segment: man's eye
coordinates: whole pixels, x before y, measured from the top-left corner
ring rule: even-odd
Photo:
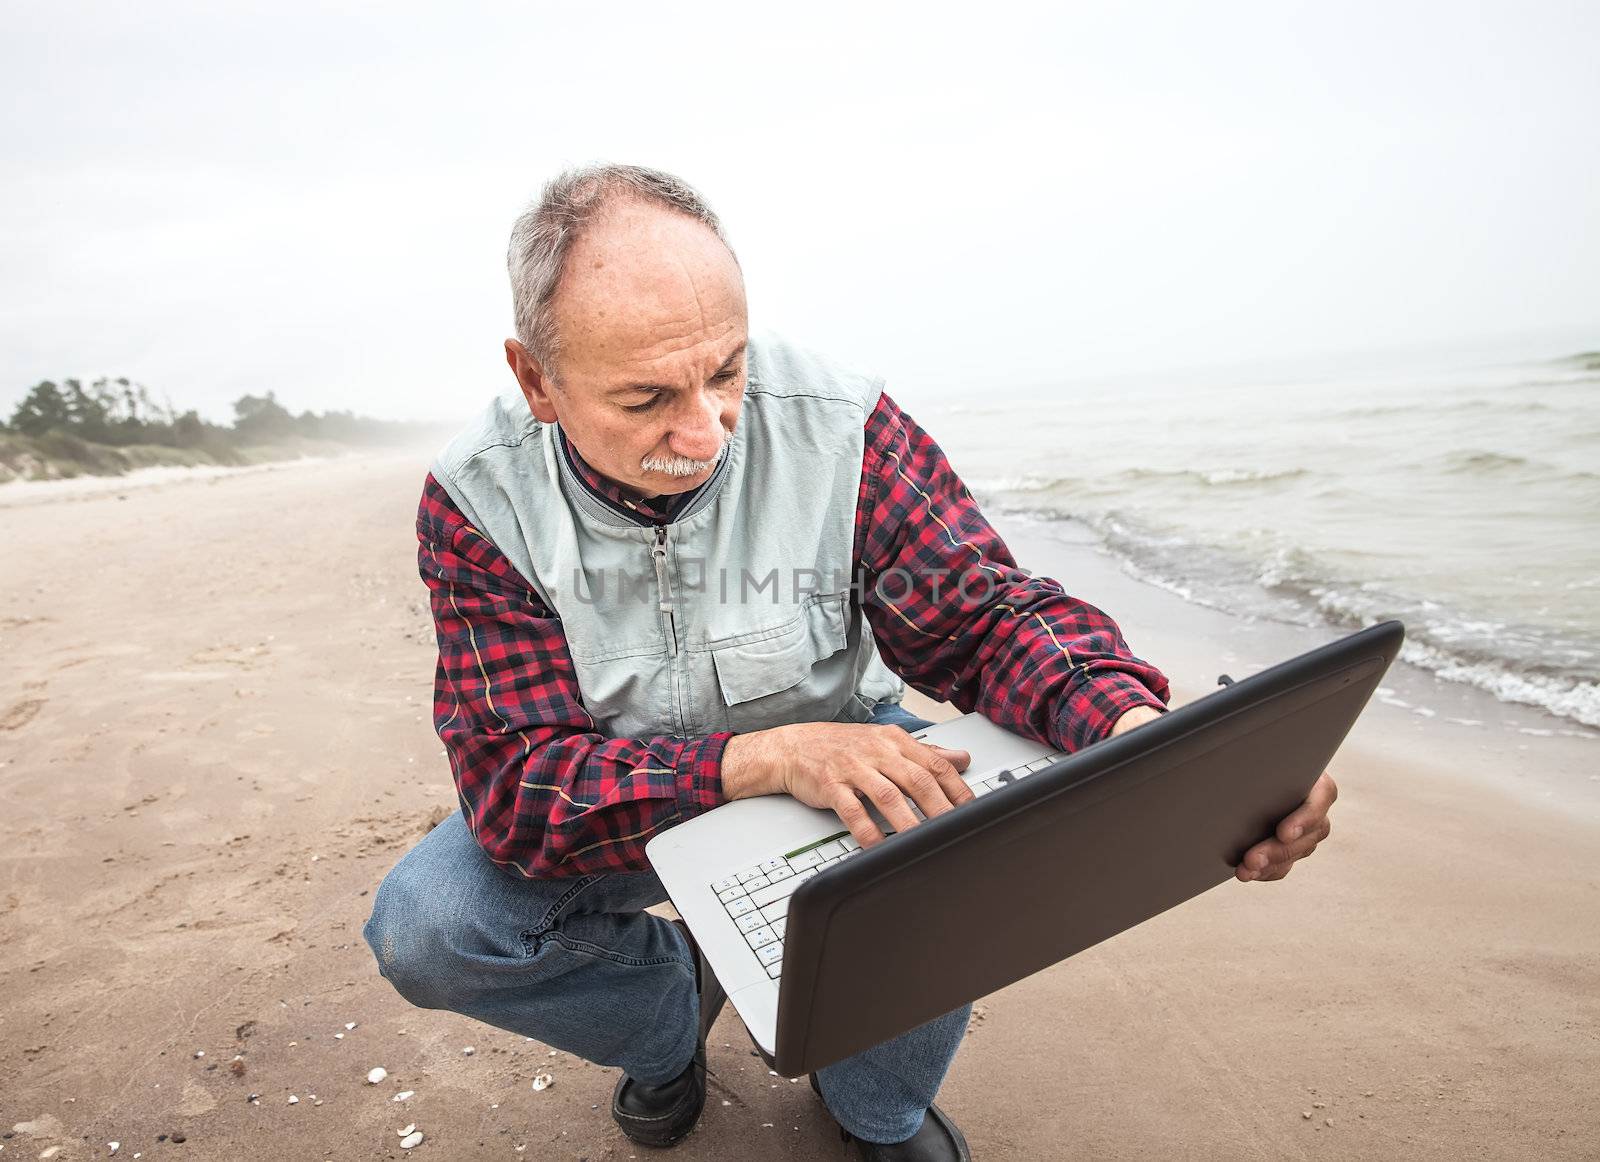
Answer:
[[[637,413],[651,410],[659,402],[660,396],[653,396],[647,401],[643,403],[635,405],[624,405],[624,410]]]

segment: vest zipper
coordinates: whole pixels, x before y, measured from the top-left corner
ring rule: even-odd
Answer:
[[[659,609],[665,616],[669,655],[675,657],[677,653],[676,631],[670,582],[667,571],[666,557],[667,553],[667,529],[665,525],[657,525],[652,554],[658,585]]]

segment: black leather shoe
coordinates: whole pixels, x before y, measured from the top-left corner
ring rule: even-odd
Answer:
[[[964,1137],[959,1129],[937,1105],[930,1105],[920,1129],[910,1138],[902,1142],[886,1144],[869,1142],[856,1138],[840,1126],[841,1140],[854,1141],[858,1156],[866,1162],[971,1162],[971,1155]],[[821,1099],[822,1093],[815,1073],[810,1075],[811,1087]]]
[[[697,1123],[703,1110],[706,1092],[706,1036],[726,1000],[726,995],[705,962],[686,925],[680,920],[675,922],[687,940],[696,965],[696,982],[700,1005],[700,1017],[696,1052],[689,1065],[678,1077],[658,1085],[646,1085],[623,1074],[615,1086],[611,1116],[627,1137],[640,1145],[662,1148],[674,1145],[688,1135]]]

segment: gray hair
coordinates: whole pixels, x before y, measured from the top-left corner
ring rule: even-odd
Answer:
[[[592,164],[566,170],[547,183],[538,199],[529,205],[514,223],[507,255],[517,338],[548,373],[561,344],[554,323],[553,302],[569,251],[585,227],[619,197],[649,202],[686,215],[708,227],[727,246],[720,221],[696,190],[677,177],[661,171],[632,165]]]

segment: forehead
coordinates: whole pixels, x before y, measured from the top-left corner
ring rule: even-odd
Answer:
[[[683,370],[713,371],[745,340],[746,312],[742,274],[728,249],[710,229],[685,215],[653,206],[624,201],[610,209],[573,244],[555,300],[555,320],[561,336],[561,362],[566,368],[611,377],[666,363],[683,365]]]

